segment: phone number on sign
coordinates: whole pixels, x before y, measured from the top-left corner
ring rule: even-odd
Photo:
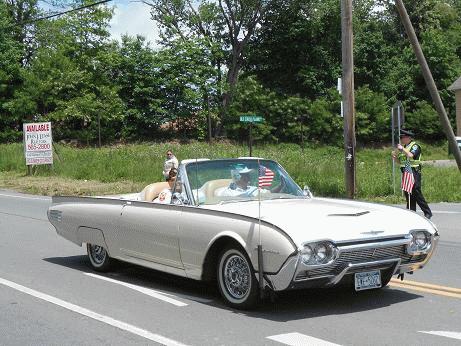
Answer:
[[[51,145],[49,143],[45,143],[43,144],[27,144],[27,149],[28,151],[43,150],[49,150],[51,149]]]

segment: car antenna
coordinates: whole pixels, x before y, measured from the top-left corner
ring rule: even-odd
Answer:
[[[264,279],[263,268],[264,268],[263,261],[263,256],[261,236],[261,186],[259,182],[260,172],[260,162],[258,157],[257,161],[258,183],[258,235],[259,237],[257,249],[258,251],[258,271],[259,281],[260,295],[261,299],[264,298]]]

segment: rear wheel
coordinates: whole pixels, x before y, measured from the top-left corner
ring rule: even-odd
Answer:
[[[234,308],[243,309],[249,308],[255,306],[258,301],[258,283],[256,279],[255,274],[250,261],[248,257],[244,251],[236,248],[227,248],[220,255],[217,269],[218,285],[219,290],[226,303]]]
[[[115,261],[109,257],[108,253],[104,247],[97,245],[89,244],[88,242],[87,247],[87,251],[90,262],[92,268],[97,271],[104,272],[109,271]]]

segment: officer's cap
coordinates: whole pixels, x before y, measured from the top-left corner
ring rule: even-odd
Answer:
[[[400,132],[400,137],[408,136],[410,137],[414,137],[414,133],[410,130],[401,129]]]

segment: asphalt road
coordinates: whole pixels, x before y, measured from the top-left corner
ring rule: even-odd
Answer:
[[[296,291],[281,295],[273,302],[268,301],[256,310],[244,312],[227,308],[222,302],[216,289],[208,285],[131,265],[123,265],[115,272],[102,276],[91,271],[88,266],[85,250],[59,237],[46,218],[46,211],[51,201],[46,197],[25,195],[0,190],[0,345],[177,345],[397,345],[461,345],[461,204],[433,204],[434,218],[442,237],[434,256],[427,267],[405,278],[404,285],[394,282],[384,289],[356,293],[341,291]],[[409,286],[408,280],[418,282]]]

